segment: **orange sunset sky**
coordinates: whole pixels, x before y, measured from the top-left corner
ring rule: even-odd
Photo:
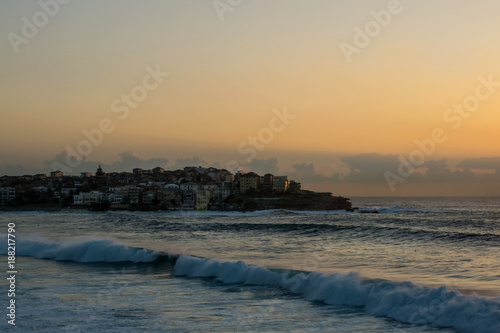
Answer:
[[[500,19],[500,2],[483,0],[403,1],[264,0],[102,1],[54,0],[30,1],[10,0],[0,2],[1,115],[0,128],[0,176],[51,172],[54,165],[63,165],[74,174],[95,170],[100,163],[106,171],[130,171],[135,167],[172,169],[190,165],[228,167],[228,162],[246,171],[289,175],[309,189],[350,196],[395,195],[500,195]]]

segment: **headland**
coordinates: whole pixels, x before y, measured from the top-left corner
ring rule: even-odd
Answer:
[[[187,167],[176,170],[166,170],[160,167],[149,170],[136,168],[129,172],[115,172],[105,173],[100,166],[95,173],[84,172],[77,176],[73,175],[69,176],[58,170],[52,172],[48,175],[44,174],[16,176],[1,176],[0,181],[0,210],[37,210],[46,211],[69,210],[91,210],[96,211],[119,210],[206,210],[229,211],[247,211],[277,209],[311,211],[353,210],[349,199],[326,192],[319,193],[302,189],[302,185],[284,175],[265,174],[261,176],[253,172],[244,173],[240,171],[233,173],[225,169],[198,167]]]

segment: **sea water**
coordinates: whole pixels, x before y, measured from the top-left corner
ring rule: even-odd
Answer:
[[[0,213],[0,257],[4,264],[4,281],[0,299],[4,313],[0,329],[5,331],[13,326],[9,323],[8,271],[7,242],[8,224],[15,224],[16,253],[15,330],[23,332],[368,332],[500,332],[500,198],[353,198],[353,203],[366,213],[273,211],[241,212],[8,212]]]

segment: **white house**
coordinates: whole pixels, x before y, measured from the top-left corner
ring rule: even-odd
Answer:
[[[97,191],[93,191],[91,192],[83,192],[78,195],[73,195],[73,201],[75,205],[89,205],[93,203],[97,203],[101,202],[103,195],[101,192]]]

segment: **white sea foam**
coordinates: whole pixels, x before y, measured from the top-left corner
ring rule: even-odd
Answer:
[[[224,283],[238,283],[282,288],[301,295],[307,300],[323,302],[327,304],[347,305],[363,307],[368,313],[377,316],[386,316],[402,322],[414,324],[429,324],[436,327],[452,327],[461,332],[483,333],[500,332],[500,297],[489,298],[472,295],[463,295],[456,291],[451,291],[444,287],[434,288],[423,287],[408,282],[370,281],[362,278],[357,273],[341,274],[329,274],[272,270],[258,266],[248,265],[242,261],[234,262],[188,256],[182,256],[177,259],[174,269],[175,275],[180,276],[213,278]],[[16,241],[17,255],[57,260],[63,260],[89,263],[94,262],[153,262],[165,253],[131,247],[116,242],[110,239],[94,239],[54,241],[42,238],[30,237],[19,237]],[[0,238],[0,254],[7,254],[7,237],[4,233]]]
[[[372,282],[362,279],[357,273],[343,274],[334,274],[285,272],[270,270],[263,267],[248,265],[241,261],[235,262],[227,262],[210,259],[182,256],[177,261],[174,268],[176,275],[192,277],[210,277],[225,283],[238,283],[279,287],[304,296],[308,300],[319,301],[329,304],[361,306],[370,314],[378,316],[386,316],[402,322],[414,324],[429,324],[436,327],[453,327],[462,332],[487,333],[500,332],[500,298],[487,298],[474,295],[467,296],[455,291],[451,291],[444,287],[436,288],[423,287],[407,282],[398,283],[387,281]]]
[[[380,214],[406,213],[407,212],[418,212],[429,213],[436,212],[434,213],[450,212],[455,211],[450,209],[437,209],[417,208],[413,208],[398,206],[392,206],[390,207],[358,207],[360,208],[354,212],[358,213],[362,212],[367,213],[372,213],[376,212]]]
[[[157,259],[161,253],[150,250],[131,247],[115,242],[111,239],[94,239],[54,241],[38,237],[18,237],[16,240],[16,254],[22,256],[29,256],[37,258],[60,260],[61,261],[72,261],[89,263],[94,262],[151,262]],[[7,237],[5,234],[0,237],[0,254],[7,254]]]
[[[278,210],[261,210],[244,212],[240,211],[196,211],[168,211],[163,213],[170,215],[189,216],[229,216],[227,217],[236,216],[258,216],[271,214],[280,211]]]

